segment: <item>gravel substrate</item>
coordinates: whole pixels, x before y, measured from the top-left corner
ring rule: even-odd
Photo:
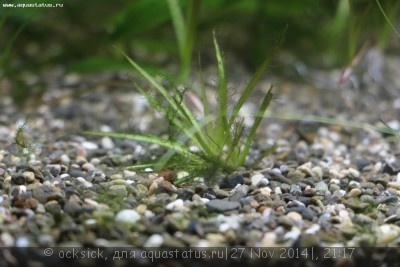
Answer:
[[[215,261],[207,259],[155,259],[159,266],[243,265],[256,266],[268,264],[275,266],[287,261],[294,266],[395,266],[400,250],[377,250],[370,247],[398,246],[400,242],[400,167],[398,142],[387,139],[380,133],[366,129],[355,129],[306,121],[291,122],[274,119],[266,119],[250,157],[256,156],[259,149],[276,142],[279,149],[253,170],[242,168],[231,174],[219,174],[215,186],[201,181],[177,186],[173,183],[183,175],[182,170],[142,173],[127,170],[123,167],[133,165],[146,156],[158,156],[160,147],[121,140],[83,136],[78,131],[89,129],[108,131],[134,130],[143,131],[156,128],[161,133],[165,122],[149,111],[143,98],[133,92],[123,75],[101,73],[92,76],[64,75],[60,69],[46,77],[49,88],[40,105],[30,103],[26,111],[20,111],[7,96],[1,99],[0,132],[0,245],[9,249],[3,249],[0,262],[9,266],[24,264],[28,266],[66,266],[70,264],[92,266],[104,263],[88,256],[89,251],[101,248],[110,266],[113,258],[122,266],[135,264],[145,266],[155,264],[144,258],[124,259],[127,254],[118,254],[117,248],[127,247],[138,255],[147,247],[150,251],[167,253],[166,248],[209,248],[208,252],[223,248],[224,257]],[[361,90],[318,88],[314,85],[280,81],[270,76],[268,81],[277,84],[276,99],[269,110],[284,113],[312,114],[378,124],[381,117],[395,128],[399,109],[397,97],[374,84]],[[29,145],[27,151],[19,151],[13,137],[22,121],[27,118],[29,112],[31,116],[24,133]],[[79,257],[65,261],[59,256],[66,252],[66,247],[80,249]],[[53,257],[45,257],[44,248],[54,248]],[[265,250],[262,258],[250,248],[260,248]],[[314,248],[312,259],[309,250],[304,254],[302,248]],[[279,252],[289,253],[285,259],[276,256]],[[78,88],[83,88],[80,95],[72,93]],[[272,252],[275,247],[275,257],[265,256]],[[204,182],[215,178],[203,177]],[[329,249],[337,246],[338,252]]]

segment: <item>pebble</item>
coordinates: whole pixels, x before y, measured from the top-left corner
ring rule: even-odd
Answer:
[[[353,190],[352,188],[348,194],[348,197],[356,197],[360,196],[362,192],[361,191],[359,188],[353,188]]]
[[[225,177],[224,178],[222,182],[219,185],[220,188],[223,189],[235,188],[238,184],[242,184],[244,183],[244,179],[242,175],[238,174],[233,174]]]
[[[163,236],[159,234],[154,234],[150,236],[143,245],[143,247],[154,248],[159,247],[163,244],[164,240]]]
[[[129,225],[133,225],[137,223],[141,218],[140,214],[134,210],[130,209],[125,209],[118,212],[115,217],[115,221]]]
[[[23,176],[25,177],[25,181],[28,183],[30,183],[34,182],[35,178],[35,174],[34,173],[29,171],[25,171],[24,173],[23,171]]]
[[[325,192],[329,190],[328,187],[328,185],[323,181],[321,181],[315,184],[315,190],[317,191],[321,191]]]
[[[394,181],[396,182],[388,182],[387,185],[388,187],[393,188],[397,190],[400,190],[400,182]]]
[[[247,195],[247,194],[249,190],[249,186],[245,185],[240,185],[240,186],[235,189],[234,189],[232,194],[229,198],[230,201],[238,202]]]
[[[102,148],[109,150],[112,150],[115,146],[114,142],[113,141],[110,137],[103,137],[101,140],[101,144]],[[91,146],[94,147],[96,146]],[[86,148],[88,149],[87,146]],[[95,147],[94,149],[96,149]]]
[[[154,195],[156,192],[158,188],[158,183],[154,181],[153,181],[150,186],[148,190],[148,195],[151,196],[149,195]]]
[[[315,166],[317,167],[313,167],[311,170],[311,173],[315,176],[320,179],[322,179],[323,175],[323,171],[321,167],[319,166]]]
[[[206,205],[210,210],[222,212],[237,209],[240,207],[240,203],[235,201],[231,201],[215,199],[214,200],[210,200],[210,201],[206,203]]]
[[[89,150],[94,150],[99,148],[98,144],[97,144],[93,142],[87,141],[85,141],[81,143],[81,146],[86,149]]]
[[[81,177],[77,177],[76,180],[78,183],[79,185],[79,183],[84,185],[85,188],[89,188],[93,186],[93,184],[85,179],[86,178]]]
[[[126,197],[128,194],[127,190],[125,185],[113,185],[109,187],[107,191],[110,196],[122,197]]]
[[[176,211],[180,211],[184,212],[188,211],[188,209],[184,204],[183,200],[182,199],[178,199],[172,202],[167,204],[166,207],[167,210]]]
[[[251,185],[256,187],[261,181],[261,180],[265,178],[265,176],[264,175],[260,173],[257,173],[252,176],[251,177]]]
[[[400,227],[396,225],[392,224],[383,224],[378,227],[375,234],[376,238],[377,238],[376,243],[377,246],[386,246],[392,242],[400,236]]]

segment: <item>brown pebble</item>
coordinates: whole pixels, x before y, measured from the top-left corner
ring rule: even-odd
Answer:
[[[32,198],[27,199],[27,207],[33,210],[35,210],[37,207],[39,203],[40,202],[36,199],[31,197]]]
[[[175,173],[174,171],[167,169],[163,170],[162,170],[158,173],[158,177],[163,177],[165,181],[171,182],[172,183],[177,177],[176,171]]]
[[[303,192],[303,196],[310,197],[312,197],[316,195],[316,192],[314,188],[306,188]]]

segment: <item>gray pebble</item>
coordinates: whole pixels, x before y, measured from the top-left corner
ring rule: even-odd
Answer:
[[[232,210],[237,209],[240,207],[240,203],[235,201],[231,201],[215,199],[213,200],[211,200],[205,204],[211,210],[222,212]]]
[[[235,191],[231,197],[229,197],[230,202],[231,201],[235,201],[238,202],[247,195],[247,194],[249,190],[249,186],[245,185],[242,185],[235,189]]]

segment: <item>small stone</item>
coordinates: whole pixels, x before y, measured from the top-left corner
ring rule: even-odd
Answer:
[[[288,184],[296,183],[304,178],[307,175],[302,171],[296,170],[294,171],[289,171],[287,175],[287,180],[288,178],[291,182]]]
[[[101,144],[102,148],[109,150],[113,149],[115,146],[114,142],[113,141],[110,137],[103,137],[101,140]]]
[[[206,205],[209,209],[222,212],[232,210],[237,209],[240,207],[240,203],[235,201],[231,201],[215,199],[214,200],[210,200],[210,201],[206,203]]]
[[[167,170],[163,170],[158,173],[158,177],[163,177],[165,181],[167,181],[171,183],[177,178],[177,174],[174,171],[166,169]]]
[[[147,206],[143,204],[141,204],[137,206],[136,209],[137,212],[142,215],[147,211]]]
[[[359,188],[353,188],[353,190],[352,188],[348,194],[349,197],[356,197],[360,196],[362,192],[361,191]]]
[[[352,178],[359,178],[360,176],[360,172],[357,170],[353,168],[349,168],[348,170],[349,174]]]
[[[100,147],[97,144],[89,141],[85,141],[81,143],[82,147],[88,150],[92,150],[97,149]]]
[[[78,216],[82,211],[82,206],[78,203],[74,201],[68,201],[64,206],[64,212],[65,212],[71,216],[74,217]]]
[[[323,181],[321,181],[315,184],[315,190],[317,191],[321,191],[325,192],[328,191],[328,185]]]
[[[355,158],[353,162],[356,166],[359,171],[362,171],[362,169],[370,164],[372,162],[368,159],[364,158]]]
[[[179,211],[188,211],[188,210],[184,205],[184,203],[182,199],[178,199],[166,205],[166,209],[168,210]]]
[[[82,165],[82,170],[87,172],[91,171],[95,171],[96,169],[94,165],[91,163],[87,162]]]
[[[271,196],[272,189],[271,189],[268,187],[264,187],[259,189],[260,194],[264,196],[269,197]]]
[[[306,234],[310,234],[313,235],[317,233],[321,228],[322,227],[318,224],[312,224],[305,232]]]
[[[210,233],[206,234],[206,239],[209,243],[211,248],[212,247],[216,247],[227,244],[226,243],[226,237],[223,235],[219,233]]]
[[[237,187],[234,192],[233,195],[228,199],[231,201],[239,202],[240,200],[246,196],[249,190],[249,186],[245,185],[240,185],[242,186]]]
[[[110,196],[126,197],[128,193],[125,185],[113,185],[108,188],[108,192]]]
[[[368,207],[369,207],[369,205],[368,203],[364,203],[359,200],[359,199],[355,197],[351,197],[351,198],[344,200],[343,199],[343,204],[347,207],[357,212],[362,211]]]
[[[387,185],[388,187],[393,188],[397,190],[400,190],[400,182],[394,181],[396,182],[388,182]]]
[[[390,243],[392,242],[400,236],[400,227],[396,225],[392,224],[382,224],[384,225],[380,225],[376,231],[375,235],[377,239],[376,241],[376,245],[379,246],[386,246]]]
[[[6,232],[3,232],[0,236],[0,241],[2,245],[2,247],[10,247],[14,246],[15,239],[14,238],[12,235]]]
[[[136,189],[138,193],[144,195],[148,193],[148,189],[145,185],[141,184],[137,184],[134,188]]]
[[[126,178],[134,178],[136,176],[136,172],[127,170],[124,170],[123,173],[123,177]]]
[[[384,204],[397,203],[398,201],[398,197],[394,195],[389,195],[391,196],[383,196],[376,199],[376,204]]]
[[[23,174],[19,173],[14,173],[13,175],[12,173],[11,179],[11,183],[17,185],[24,185],[26,180],[25,181],[25,176]]]
[[[57,201],[53,200],[48,202],[43,206],[45,206],[45,210],[50,213],[54,215],[58,215],[61,214],[61,207]]]
[[[29,208],[33,210],[35,210],[37,207],[39,203],[40,202],[36,199],[31,197],[29,198],[28,198],[26,202],[28,207]]]
[[[321,167],[317,166],[315,168],[314,166],[311,170],[311,173],[315,176],[320,179],[322,179],[323,175],[323,171]]]
[[[311,176],[312,174],[311,170],[312,166],[312,163],[311,162],[307,162],[301,165],[296,169],[301,172],[302,172],[308,176]]]
[[[164,240],[163,236],[159,234],[153,234],[147,239],[143,246],[144,247],[151,247],[149,248],[155,247],[159,247],[163,244]]]
[[[293,212],[289,212],[286,216],[289,218],[293,219],[294,221],[298,221],[296,222],[302,221],[302,218],[301,214],[297,213],[299,212],[295,212],[291,211]]]
[[[263,174],[259,173],[256,174],[251,177],[251,183],[253,186],[257,186],[261,181],[261,180],[265,178],[265,176]]]
[[[274,232],[268,232],[264,234],[261,240],[261,244],[259,244],[263,247],[276,247],[277,245],[277,238],[278,238],[276,233]]]
[[[316,195],[316,190],[313,188],[305,188],[307,189],[303,190],[302,195],[308,197],[312,197]]]
[[[158,183],[153,181],[150,186],[148,190],[148,195],[151,196],[149,195],[154,195],[156,192],[158,188]]]
[[[162,192],[171,193],[175,193],[177,190],[177,188],[172,184],[168,181],[162,181],[159,186],[159,188],[160,188]]]
[[[23,176],[25,177],[25,181],[28,183],[32,183],[35,179],[35,175],[34,173],[29,171],[25,171],[24,173],[23,171]]]
[[[136,224],[140,219],[141,217],[139,213],[134,210],[128,209],[123,210],[119,211],[115,217],[115,221],[118,222],[130,225]]]
[[[122,174],[117,173],[119,174],[114,174],[110,175],[110,179],[112,180],[116,180],[119,179],[123,180],[123,178]]]
[[[77,182],[83,184],[85,188],[89,188],[93,186],[93,184],[92,183],[87,181],[85,178],[81,177],[77,177],[76,180]]]
[[[219,186],[221,189],[230,188],[235,188],[238,184],[242,184],[244,183],[244,179],[242,175],[238,174],[231,174],[233,175],[226,176],[223,180],[219,185]]]

